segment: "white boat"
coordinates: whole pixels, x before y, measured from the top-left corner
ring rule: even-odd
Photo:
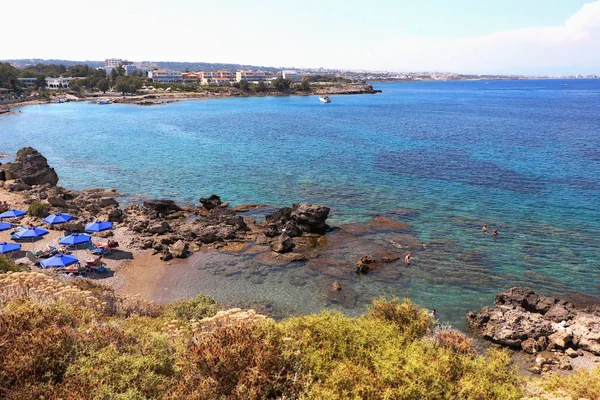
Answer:
[[[329,97],[327,96],[321,96],[323,97],[319,97],[320,102],[325,103],[330,103],[331,101]]]
[[[112,100],[108,99],[100,99],[93,102],[95,104],[112,104]]]

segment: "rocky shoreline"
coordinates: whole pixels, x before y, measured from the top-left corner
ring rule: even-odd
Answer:
[[[467,313],[467,321],[470,329],[488,341],[536,356],[530,362],[529,371],[536,373],[546,372],[555,369],[572,369],[570,359],[587,356],[598,363],[600,354],[600,305],[576,305],[563,299],[540,295],[529,289],[515,287],[495,295],[494,307],[484,307],[480,311]]]
[[[105,100],[113,103],[134,104],[144,106],[149,106],[167,104],[180,101],[191,100],[202,100],[218,98],[241,97],[262,97],[273,96],[277,97],[288,96],[308,96],[315,95],[319,96],[372,94],[381,93],[382,91],[374,88],[370,85],[343,85],[335,87],[315,88],[309,92],[295,90],[291,90],[283,92],[243,92],[237,89],[231,88],[221,90],[198,92],[160,92],[148,94],[134,95],[123,95],[119,93],[101,93],[78,95],[66,95],[56,96],[67,102],[80,101],[92,101]],[[4,105],[0,105],[0,113],[9,113],[11,108],[21,107],[26,105],[45,104],[54,102],[51,98],[46,101],[40,100],[31,100]]]
[[[120,233],[119,241],[123,247],[136,253],[143,252],[153,256],[157,263],[186,258],[194,253],[214,250],[226,254],[253,255],[257,265],[248,271],[241,271],[249,282],[260,282],[269,271],[291,263],[301,262],[308,277],[318,275],[323,277],[319,289],[329,302],[347,309],[354,309],[359,295],[349,283],[357,279],[357,273],[371,275],[373,280],[398,278],[402,272],[398,261],[409,251],[419,252],[424,250],[422,242],[408,233],[408,224],[383,216],[378,216],[365,223],[331,227],[326,223],[330,211],[328,207],[303,203],[281,208],[254,204],[231,207],[216,195],[199,199],[199,205],[182,205],[167,199],[149,200],[122,207],[117,200],[119,194],[115,190],[89,189],[78,192],[57,186],[58,177],[45,158],[35,149],[28,147],[18,151],[15,161],[0,165],[0,187],[26,205],[39,201],[45,208],[46,214],[66,212],[76,217],[74,221],[50,229],[82,232],[86,223],[101,219],[114,222]],[[384,233],[391,238],[383,243],[370,237],[369,233]],[[27,216],[21,223],[40,225],[41,218]],[[114,231],[106,231],[98,236],[112,235]],[[297,285],[304,285],[303,280],[296,280]],[[348,260],[342,262],[340,255]],[[232,273],[226,269],[223,274]]]
[[[407,252],[426,252],[424,244],[410,234],[409,224],[379,215],[368,222],[334,227],[327,225],[330,209],[324,206],[302,203],[276,209],[259,203],[231,207],[217,195],[199,199],[199,204],[183,206],[169,199],[148,200],[121,207],[116,190],[94,189],[74,191],[57,186],[59,178],[44,156],[29,146],[18,151],[14,162],[0,164],[0,188],[19,197],[25,205],[38,201],[45,206],[47,213],[66,212],[76,217],[76,221],[51,228],[81,232],[87,222],[101,219],[114,222],[125,235],[120,237],[123,246],[138,253],[146,264],[153,259],[164,264],[207,250],[227,254],[254,255],[259,266],[251,271],[234,271],[215,269],[217,274],[248,274],[248,282],[259,282],[269,270],[269,266],[285,265],[299,262],[306,266],[307,274],[312,271],[322,277],[320,287],[329,302],[347,308],[355,307],[359,294],[348,284],[353,276],[368,274],[375,280],[400,278],[403,270],[398,268]],[[486,340],[531,356],[528,360],[528,371],[540,373],[555,369],[571,369],[573,359],[600,360],[600,306],[578,306],[568,301],[553,297],[543,296],[524,288],[512,288],[496,295],[493,307],[485,307],[466,316],[471,331]],[[369,232],[384,232],[389,245],[369,240]],[[340,259],[340,255],[350,253],[355,257],[354,266]],[[27,216],[27,223],[40,224],[36,217]],[[103,237],[113,236],[113,230],[98,234]],[[255,217],[262,211],[263,219]]]

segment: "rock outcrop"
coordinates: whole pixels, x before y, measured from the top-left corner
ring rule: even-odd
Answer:
[[[284,233],[283,233],[273,241],[271,245],[273,251],[280,253],[286,253],[291,251],[296,246],[290,237]]]
[[[14,180],[18,183],[31,186],[36,185],[45,185],[56,186],[59,179],[54,169],[49,166],[45,157],[32,147],[26,147],[19,150],[13,163],[6,163],[1,167],[4,174],[5,180]],[[25,190],[28,188],[22,185],[18,188]]]
[[[360,273],[365,274],[370,271],[376,269],[379,265],[379,260],[375,259],[374,257],[368,256],[363,256],[358,259],[356,263],[356,273]]]
[[[205,244],[215,244],[228,241],[245,240],[249,228],[243,217],[236,215],[235,211],[225,208],[225,203],[210,210],[203,208],[185,208],[181,207],[171,200],[153,200],[138,204],[134,204],[124,209],[124,218],[130,230],[140,234],[140,237],[132,239],[131,245],[143,249],[152,248],[156,254],[162,253],[162,259],[187,257],[189,248],[197,248]]]
[[[206,198],[200,198],[200,202],[205,209],[210,210],[211,210],[218,207],[225,207],[229,204],[227,203],[223,203],[221,199],[218,195],[212,194],[210,197]]]
[[[564,351],[570,348],[588,351],[596,355],[600,355],[600,312],[596,310],[577,307],[566,301],[554,297],[542,296],[529,289],[523,288],[512,288],[496,295],[493,307],[483,307],[479,313],[471,312],[467,314],[467,321],[470,328],[475,331],[480,333],[484,338],[494,342],[530,353],[535,353],[545,350],[559,350]]]
[[[78,231],[82,231],[84,224],[99,219],[114,222],[121,222],[123,218],[123,211],[119,207],[119,202],[113,198],[119,194],[115,190],[96,189],[88,189],[80,192],[68,190],[58,186],[51,186],[49,183],[44,185],[36,185],[22,192],[26,198],[24,202],[29,203],[35,201],[39,201],[47,205],[49,213],[66,212],[77,218],[77,220],[66,224],[55,226],[52,229],[59,229]]]
[[[263,230],[264,234],[268,237],[275,237],[283,233],[291,237],[299,237],[306,233],[325,234],[329,228],[326,223],[330,210],[328,207],[303,203],[298,204],[293,204],[292,208],[286,207],[282,208],[271,214],[265,215],[265,224]]]

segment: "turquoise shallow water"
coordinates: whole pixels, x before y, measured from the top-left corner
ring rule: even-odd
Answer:
[[[410,297],[425,306],[439,309],[443,318],[460,325],[466,311],[490,303],[495,292],[516,285],[527,285],[548,293],[581,292],[599,296],[600,290],[600,80],[431,82],[374,84],[384,93],[373,95],[332,97],[332,104],[320,104],[316,97],[239,98],[182,102],[156,107],[70,103],[25,107],[18,114],[0,117],[0,152],[11,154],[26,144],[38,148],[56,169],[63,185],[70,188],[113,187],[132,196],[170,197],[188,203],[215,192],[231,204],[264,203],[282,206],[297,202],[319,203],[332,207],[331,222],[337,224],[362,221],[397,210],[396,217],[411,223],[412,231],[431,250],[417,257],[417,263],[398,277],[376,281],[365,277],[349,279],[364,306],[374,295],[391,294]],[[328,304],[308,301],[314,283],[288,288],[289,278],[319,281],[319,277],[298,270],[271,272],[277,279],[249,289],[293,312],[309,312]],[[222,290],[221,296],[233,302],[247,283],[240,279],[238,286]],[[210,287],[231,287],[239,277],[213,274],[219,278]],[[497,239],[479,232],[483,222],[501,233]],[[186,288],[191,293],[202,284]]]

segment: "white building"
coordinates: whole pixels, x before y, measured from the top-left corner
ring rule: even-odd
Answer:
[[[255,83],[259,81],[264,81],[268,78],[265,72],[261,71],[243,70],[244,71],[240,71],[236,72],[236,81],[239,82],[244,79],[250,83]]]
[[[221,70],[217,71],[204,71],[198,72],[198,75],[203,86],[205,85],[228,86],[236,82],[236,73],[228,70]]]
[[[123,60],[114,58],[110,59],[105,59],[105,68],[108,68],[115,69],[119,67],[119,65],[123,64]]]
[[[284,79],[288,79],[292,81],[293,82],[299,82],[302,80],[303,76],[298,73],[297,71],[291,70],[285,70],[283,71],[282,72],[282,76]]]
[[[78,78],[66,78],[60,77],[58,78],[46,78],[46,84],[48,89],[52,90],[65,89],[69,89],[69,85],[70,81]]]
[[[177,71],[159,70],[148,71],[148,78],[153,80],[153,82],[162,83],[178,83],[182,82],[182,73]]]

